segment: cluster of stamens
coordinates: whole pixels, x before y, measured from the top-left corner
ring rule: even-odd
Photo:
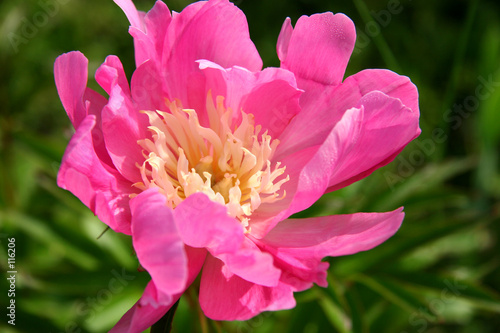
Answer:
[[[145,139],[138,142],[143,149],[145,160],[142,165],[138,165],[143,181],[134,185],[142,190],[156,188],[167,197],[167,206],[174,208],[187,197],[198,192],[204,192],[211,200],[226,206],[229,215],[239,219],[243,225],[248,228],[249,216],[263,203],[269,203],[281,199],[285,196],[278,193],[282,184],[289,180],[288,176],[279,178],[285,173],[285,167],[281,167],[279,162],[272,166],[270,161],[279,141],[271,138],[266,131],[261,134],[261,125],[255,126],[253,115],[240,111],[239,124],[235,125],[235,116],[230,108],[225,109],[223,96],[217,96],[215,103],[209,91],[206,105],[209,127],[203,127],[200,123],[196,111],[192,109],[183,109],[179,101],[166,101],[167,111],[143,111],[149,118],[152,139]]]

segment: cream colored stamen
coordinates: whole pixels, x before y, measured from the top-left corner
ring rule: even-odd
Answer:
[[[133,185],[141,189],[156,188],[167,197],[167,206],[174,208],[192,193],[203,192],[212,200],[226,206],[230,216],[238,218],[246,228],[252,212],[263,203],[270,203],[283,198],[287,193],[279,194],[281,186],[290,179],[282,176],[286,167],[280,167],[279,161],[273,168],[270,161],[279,141],[271,138],[266,131],[259,136],[261,125],[254,126],[254,116],[240,111],[240,124],[234,127],[233,112],[230,108],[225,109],[223,97],[217,96],[215,104],[209,91],[206,104],[209,127],[201,126],[196,111],[191,109],[182,109],[179,102],[165,101],[168,112],[160,111],[143,111],[149,118],[152,139],[145,139],[138,142],[143,149],[145,160],[142,165],[138,165],[143,181]]]

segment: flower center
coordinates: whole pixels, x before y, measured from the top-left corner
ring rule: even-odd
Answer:
[[[284,198],[285,192],[280,196],[279,192],[281,185],[289,180],[288,176],[277,180],[285,173],[285,167],[281,167],[279,162],[272,168],[270,160],[279,142],[271,138],[266,131],[259,136],[261,125],[255,126],[253,115],[240,111],[241,121],[238,125],[233,125],[233,110],[224,107],[222,96],[218,96],[214,104],[210,91],[207,96],[206,108],[210,127],[201,126],[196,111],[192,109],[183,109],[178,101],[165,101],[169,112],[159,111],[141,111],[149,117],[150,126],[148,128],[152,133],[152,140],[146,139],[138,141],[143,150],[145,160],[142,165],[138,165],[143,181],[133,185],[141,189],[156,188],[167,197],[167,206],[174,208],[192,193],[203,192],[213,201],[225,205],[230,216],[238,218],[244,226],[248,227],[249,215],[263,203],[270,203]]]

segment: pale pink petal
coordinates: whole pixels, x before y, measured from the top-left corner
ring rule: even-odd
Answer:
[[[230,272],[237,275],[243,279],[250,282],[264,286],[271,287],[277,287],[282,272],[273,265],[273,258],[270,254],[263,252],[251,241],[246,237],[241,249],[234,253],[225,253],[215,256],[224,262]]]
[[[130,224],[129,195],[134,192],[131,184],[120,175],[117,171],[102,163],[94,150],[92,131],[95,126],[95,115],[88,115],[81,123],[66,149],[58,175],[58,185],[62,188],[70,191],[76,196],[98,216],[100,220],[116,231],[131,235]]]
[[[226,252],[234,252],[238,250],[243,242],[244,238],[244,231],[240,222],[234,218],[230,217],[227,213],[226,207],[218,203],[212,201],[203,193],[192,194],[174,209],[174,215],[180,237],[186,245],[197,248],[206,248],[213,254],[218,254]]]
[[[140,263],[149,273],[159,292],[158,296],[160,304],[170,303],[173,295],[185,290],[188,276],[187,257],[184,251],[184,245],[178,232],[172,210],[166,206],[166,197],[155,189],[151,189],[141,193],[130,201],[132,217],[132,225],[133,245]]]
[[[348,17],[343,14],[334,15],[330,12],[300,17],[289,37],[290,29],[285,21],[284,35],[279,46],[281,56],[287,55],[281,61],[281,67],[292,71],[298,79],[299,88],[304,89],[307,94],[310,90],[319,89],[324,85],[336,85],[341,82],[350,56],[354,47],[356,36],[354,24]]]
[[[204,97],[210,90],[213,96],[225,96],[225,106],[235,111],[243,110],[246,114],[253,114],[255,118],[255,123],[260,125],[274,138],[278,138],[294,116],[300,112],[299,98],[302,91],[297,89],[295,78],[291,72],[277,68],[267,68],[260,72],[253,73],[246,69],[239,67],[224,69],[218,65],[206,60],[198,61],[205,77],[205,89],[200,95]],[[203,108],[206,102],[205,98],[200,98],[197,109]],[[202,121],[208,122],[205,115]],[[240,119],[236,119],[237,124]]]
[[[102,117],[102,125],[104,137],[107,149],[115,166],[123,176],[133,183],[142,181],[137,164],[141,165],[144,160],[142,153],[142,149],[137,142],[150,136],[146,129],[149,125],[149,120],[145,114],[140,113],[128,94],[121,89],[120,85],[116,84],[112,89],[108,103],[103,110]]]
[[[160,67],[165,69],[167,83],[170,88],[170,95],[180,99],[186,107],[188,101],[187,88],[190,84],[190,76],[194,73],[199,71],[196,60],[203,59],[210,60],[226,69],[235,66],[240,66],[252,71],[259,71],[262,66],[262,61],[253,43],[250,38],[246,18],[242,11],[227,0],[215,0],[206,2],[197,2],[186,7],[181,13],[173,15],[168,31],[162,59],[163,65]]]
[[[349,142],[350,148],[341,158],[338,166],[331,175],[329,183],[330,190],[341,188],[367,176],[377,169],[391,162],[408,143],[420,134],[420,129],[418,123],[419,114],[403,105],[399,99],[392,98],[381,92],[374,91],[361,98],[357,107],[364,110],[364,117],[361,124],[361,128],[356,140],[352,141],[352,135],[347,133],[345,137],[341,138],[341,142]]]
[[[230,272],[227,266],[224,265],[222,261],[211,256],[207,256],[202,275],[200,287],[200,294],[199,298],[201,307],[206,316],[214,320],[246,320],[255,316],[264,311],[273,311],[293,308],[296,304],[293,295],[293,290],[291,286],[281,282],[275,287],[267,287],[258,285],[247,281]]]
[[[290,40],[293,32],[293,28],[291,22],[291,18],[287,17],[284,22],[280,31],[277,43],[277,53],[278,57],[281,61],[285,61],[288,53],[288,49]]]

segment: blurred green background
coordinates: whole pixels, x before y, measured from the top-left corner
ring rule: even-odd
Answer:
[[[300,15],[328,11],[345,13],[356,23],[359,39],[345,75],[349,75],[365,68],[388,68],[410,77],[419,88],[422,135],[407,147],[395,161],[364,180],[324,197],[299,217],[366,211],[387,211],[405,205],[406,218],[401,229],[394,237],[374,250],[346,257],[330,258],[329,288],[315,288],[295,295],[299,305],[293,310],[262,314],[247,322],[214,322],[201,317],[194,295],[182,298],[174,323],[174,332],[305,332],[386,332],[390,333],[419,332],[500,332],[499,257],[500,175],[499,171],[500,123],[500,4],[496,1],[413,1],[409,0],[337,1],[291,1],[240,0],[235,3],[247,14],[251,35],[267,67],[279,65],[274,46],[282,23],[288,15],[294,23]],[[138,271],[130,239],[109,231],[96,240],[105,227],[78,199],[56,186],[56,175],[62,155],[72,133],[70,123],[57,96],[53,78],[53,62],[59,54],[73,50],[81,50],[90,60],[89,86],[100,91],[92,75],[108,54],[119,55],[129,78],[134,69],[132,39],[127,32],[128,22],[119,8],[110,0],[1,0],[0,8],[0,267],[6,273],[8,238],[15,238],[17,280],[16,291],[16,326],[7,325],[8,280],[0,280],[0,332],[106,332],[140,296],[148,280],[147,273]],[[172,0],[165,3],[178,12],[191,1]],[[134,1],[139,9],[147,10],[153,6],[153,0]]]

